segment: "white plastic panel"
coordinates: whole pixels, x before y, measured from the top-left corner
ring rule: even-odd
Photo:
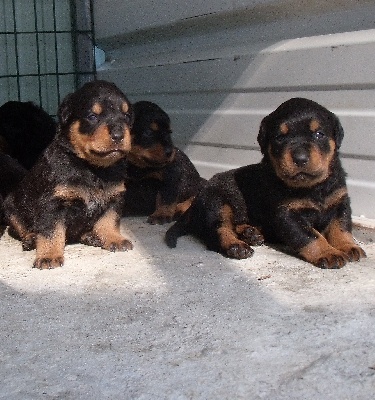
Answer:
[[[348,175],[348,185],[352,199],[353,213],[375,219],[375,123],[375,71],[373,59],[375,52],[375,32],[374,25],[375,5],[373,1],[318,1],[314,2],[290,0],[272,1],[213,1],[208,4],[194,1],[177,6],[175,1],[138,1],[139,8],[134,7],[135,2],[113,1],[107,8],[98,0],[94,4],[97,44],[106,51],[107,62],[99,69],[99,77],[114,81],[134,100],[147,99],[159,103],[171,116],[175,134],[175,140],[191,157],[204,177],[209,177],[215,172],[258,161],[261,157],[256,140],[261,119],[288,98],[297,96],[310,98],[324,105],[339,116],[345,131],[345,139],[341,149],[344,165]],[[116,16],[111,18],[110,11],[116,5]],[[122,23],[111,23],[120,19],[120,15],[125,16]]]

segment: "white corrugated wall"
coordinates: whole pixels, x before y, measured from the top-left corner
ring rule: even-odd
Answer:
[[[94,13],[97,45],[106,53],[106,62],[97,69],[99,78],[111,80],[120,86],[133,101],[145,99],[157,102],[170,114],[173,122],[175,142],[187,152],[203,176],[208,177],[218,171],[259,161],[260,155],[256,139],[261,119],[288,98],[297,96],[310,98],[321,103],[339,116],[346,132],[341,152],[347,174],[354,215],[375,219],[375,70],[375,2],[362,0],[314,0],[232,0],[190,1],[166,0],[108,1],[94,0]]]

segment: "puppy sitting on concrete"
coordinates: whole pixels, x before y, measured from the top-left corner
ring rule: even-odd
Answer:
[[[58,110],[58,131],[55,138],[15,191],[8,196],[5,202],[6,217],[10,227],[9,231],[11,235],[21,240],[24,251],[36,248],[35,268],[43,269],[59,267],[63,265],[65,243],[79,242],[112,251],[124,251],[132,249],[132,243],[121,235],[119,227],[122,197],[125,189],[124,182],[125,158],[130,149],[131,143],[130,131],[133,121],[133,111],[127,98],[114,84],[104,81],[92,81],[64,99]]]
[[[340,268],[350,261],[356,261],[365,256],[365,252],[354,240],[351,233],[352,226],[350,202],[345,180],[345,174],[339,158],[339,150],[344,134],[341,124],[335,115],[322,106],[310,100],[301,98],[293,98],[283,103],[261,122],[258,140],[263,156],[261,163],[247,166],[215,175],[195,199],[191,207],[166,233],[166,241],[169,247],[175,247],[178,237],[185,234],[193,234],[202,239],[209,249],[237,259],[250,257],[253,252],[251,245],[261,244],[264,236],[266,241],[286,245],[301,258],[321,268]]]
[[[132,130],[132,146],[127,159],[127,166],[126,191],[124,195],[124,204],[123,215],[149,215],[148,222],[152,224],[162,224],[170,222],[185,211],[190,205],[194,197],[205,181],[199,174],[186,154],[174,146],[171,135],[170,118],[159,106],[154,103],[146,101],[140,101],[133,105],[135,116],[134,124]]]

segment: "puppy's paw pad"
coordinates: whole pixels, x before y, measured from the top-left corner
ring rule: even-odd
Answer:
[[[250,245],[257,246],[264,244],[264,238],[260,231],[256,228],[251,226],[249,226],[241,232],[240,238],[248,244]]]
[[[253,255],[254,251],[247,243],[243,242],[241,243],[236,243],[230,246],[229,247],[226,251],[227,256],[231,258],[240,259],[245,259],[250,257]]]
[[[364,250],[359,246],[354,246],[349,249],[345,251],[350,261],[358,261],[362,258],[366,258],[367,256]]]
[[[121,251],[126,251],[131,250],[133,249],[133,245],[131,241],[124,239],[124,240],[117,242],[113,242],[109,244],[108,249],[108,250],[112,252]]]
[[[336,253],[332,254],[328,254],[323,257],[322,257],[314,264],[318,267],[322,269],[339,269],[343,267],[349,260],[348,256],[344,253]]]
[[[57,257],[55,258],[38,258],[34,261],[33,268],[36,268],[41,270],[46,269],[54,269],[59,267],[63,267],[64,261],[63,257]]]
[[[34,234],[29,234],[24,238],[22,240],[22,250],[25,251],[30,251],[35,249],[36,247],[36,235]]]
[[[90,232],[83,235],[82,236],[80,240],[81,243],[89,246],[100,247],[102,246],[102,241],[98,238],[99,237],[91,232]]]

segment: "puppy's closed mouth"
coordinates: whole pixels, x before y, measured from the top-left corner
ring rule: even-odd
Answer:
[[[103,158],[112,156],[117,157],[124,156],[128,153],[124,151],[119,149],[112,149],[114,150],[105,151],[101,151],[91,150],[91,153],[95,155],[96,156],[101,157]]]
[[[320,181],[325,178],[325,176],[324,172],[320,171],[315,171],[317,172],[300,172],[293,175],[287,176],[284,178],[287,180],[292,184],[292,183],[299,186],[300,185],[309,185],[313,183],[316,183]]]
[[[290,179],[296,180],[300,180],[315,179],[321,175],[319,173],[315,174],[303,172],[300,172],[290,177]]]

